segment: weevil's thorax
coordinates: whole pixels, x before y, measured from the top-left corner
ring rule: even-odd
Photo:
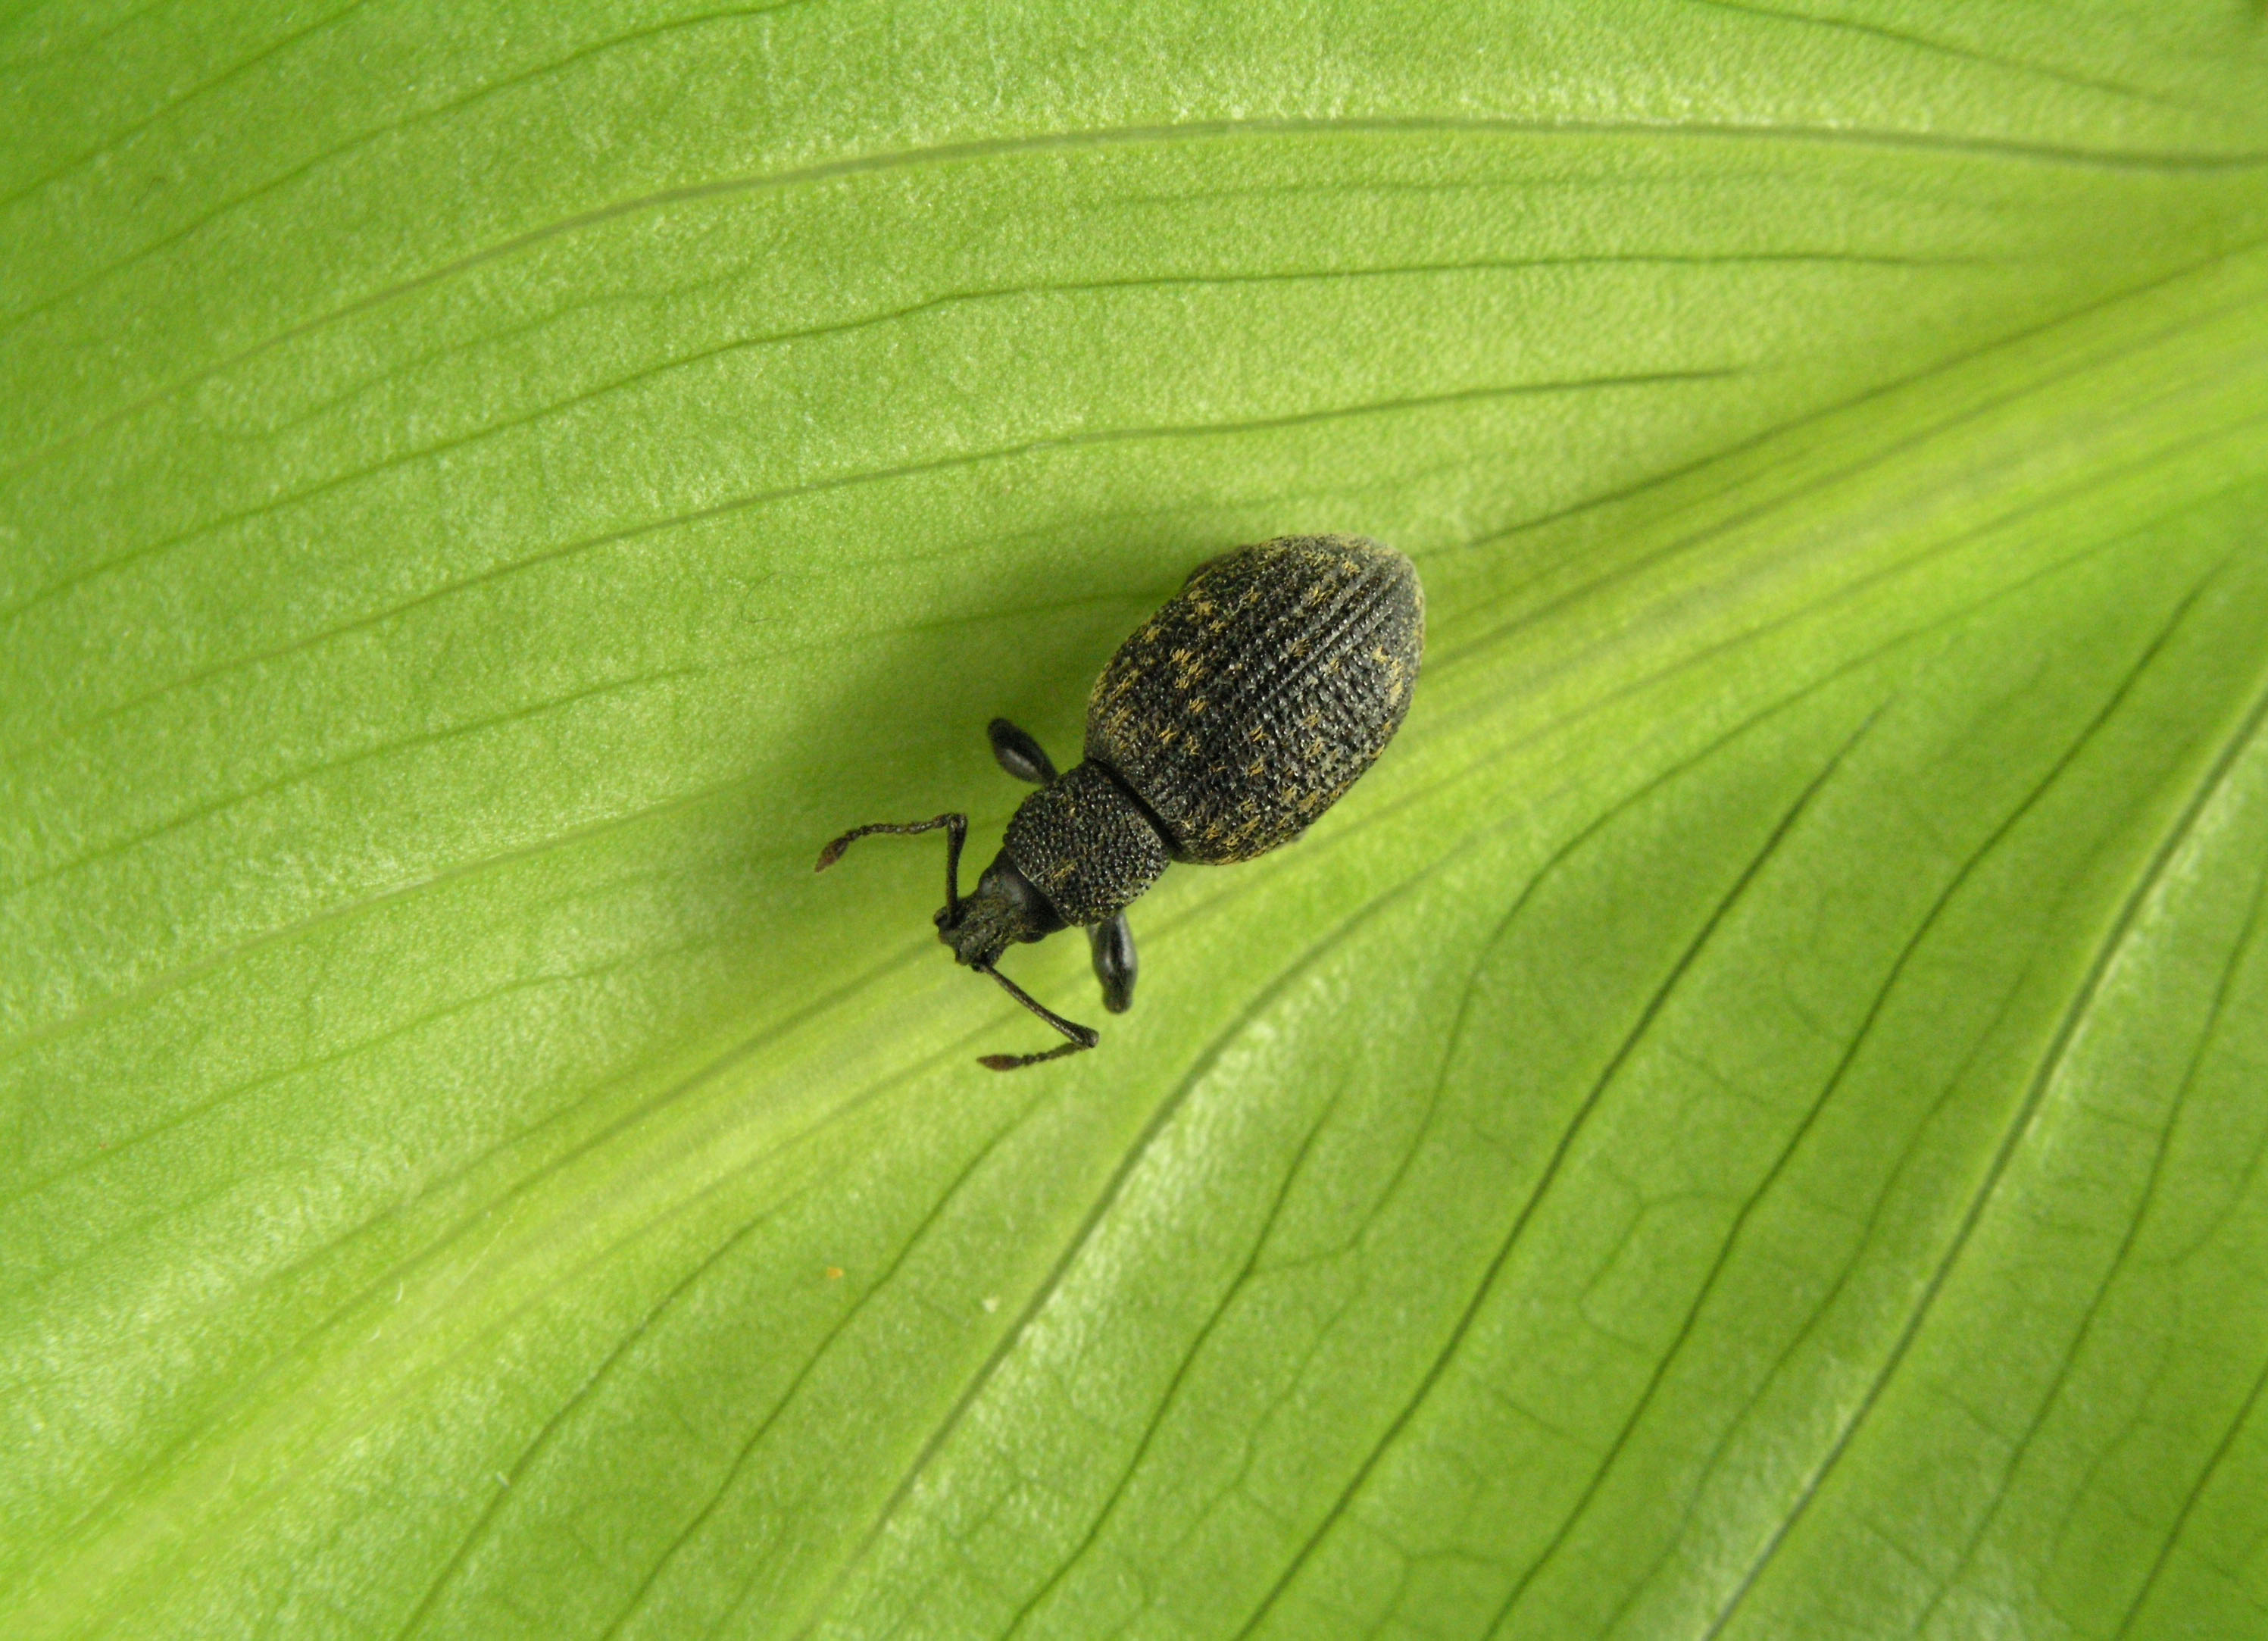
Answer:
[[[1170,861],[1166,841],[1118,777],[1103,764],[1090,761],[1072,769],[1026,798],[1007,826],[1002,854],[1053,909],[1062,923],[1084,926],[1101,923],[1137,898],[1152,884]]]

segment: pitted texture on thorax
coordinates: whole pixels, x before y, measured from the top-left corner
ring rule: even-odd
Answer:
[[[1139,896],[1170,864],[1165,842],[1105,769],[1084,762],[1026,798],[1010,820],[1003,844],[1007,854],[1067,922],[1083,926],[1101,922]]]
[[[1251,858],[1294,838],[1350,787],[1381,752],[1407,712],[1423,652],[1424,597],[1413,564],[1398,552],[1364,537],[1285,537],[1235,550],[1197,569],[1180,593],[1120,648],[1099,679],[1089,704],[1086,754],[1113,767],[1168,828],[1176,857],[1217,865]]]

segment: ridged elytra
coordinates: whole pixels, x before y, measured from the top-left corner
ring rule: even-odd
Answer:
[[[1249,859],[1297,838],[1375,762],[1406,715],[1423,656],[1424,594],[1414,564],[1395,549],[1359,535],[1284,536],[1231,551],[1193,570],[1181,591],[1120,646],[1098,679],[1088,703],[1084,762],[1062,775],[1035,739],[1004,718],[991,720],[989,739],[1003,769],[1039,787],[1011,817],[1000,852],[966,898],[956,885],[967,814],[852,828],[824,847],[815,869],[829,868],[854,840],[871,835],[947,832],[946,898],[934,922],[959,962],[990,977],[1069,1041],[1041,1054],[983,1056],[980,1063],[1005,1071],[1096,1046],[1099,1034],[1045,1008],[997,969],[1004,950],[1073,925],[1086,927],[1106,1008],[1116,1013],[1129,1007],[1138,967],[1124,910],[1175,860],[1219,865]]]

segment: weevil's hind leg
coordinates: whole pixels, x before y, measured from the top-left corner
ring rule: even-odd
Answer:
[[[945,828],[949,835],[946,864],[946,909],[950,918],[958,921],[960,898],[957,887],[957,868],[965,842],[968,820],[965,813],[945,813],[926,821],[912,823],[876,823],[853,828],[828,843],[820,854],[814,870],[822,872],[838,861],[850,843],[865,836],[878,835],[917,835]]]
[[[1019,779],[1043,786],[1055,781],[1057,772],[1048,754],[1033,736],[1005,718],[995,718],[988,725],[988,734],[996,760],[1007,773]]]
[[[1100,1035],[1091,1028],[1066,1019],[1040,1004],[995,968],[987,968],[980,971],[990,975],[1014,998],[1071,1041],[1052,1049],[1039,1053],[1020,1056],[999,1054],[980,1056],[979,1063],[991,1070],[1005,1071],[1058,1058],[1097,1046]]]
[[[1135,946],[1123,909],[1101,923],[1090,926],[1089,934],[1094,970],[1100,983],[1106,1009],[1112,1013],[1123,1013],[1130,1008],[1138,967]]]

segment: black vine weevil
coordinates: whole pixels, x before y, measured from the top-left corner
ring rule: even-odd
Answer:
[[[1137,960],[1123,909],[1151,886],[1172,860],[1219,865],[1250,859],[1295,838],[1353,784],[1382,751],[1406,714],[1422,658],[1425,598],[1414,565],[1399,552],[1365,537],[1287,536],[1234,550],[1197,567],[1182,590],[1119,648],[1095,683],[1087,710],[1084,762],[1062,776],[1034,738],[1003,718],[989,725],[994,755],[1007,773],[1041,786],[1011,817],[1000,853],[965,899],[956,885],[968,817],[956,812],[917,823],[861,825],[828,843],[816,865],[823,872],[863,835],[947,831],[946,901],[934,920],[958,961],[993,979],[1070,1041],[1042,1054],[983,1056],[981,1063],[1004,1071],[1096,1046],[1097,1033],[1051,1012],[998,971],[996,961],[1011,943],[1034,941],[1075,924],[1087,928],[1106,1007],[1115,1013],[1130,1006]]]

